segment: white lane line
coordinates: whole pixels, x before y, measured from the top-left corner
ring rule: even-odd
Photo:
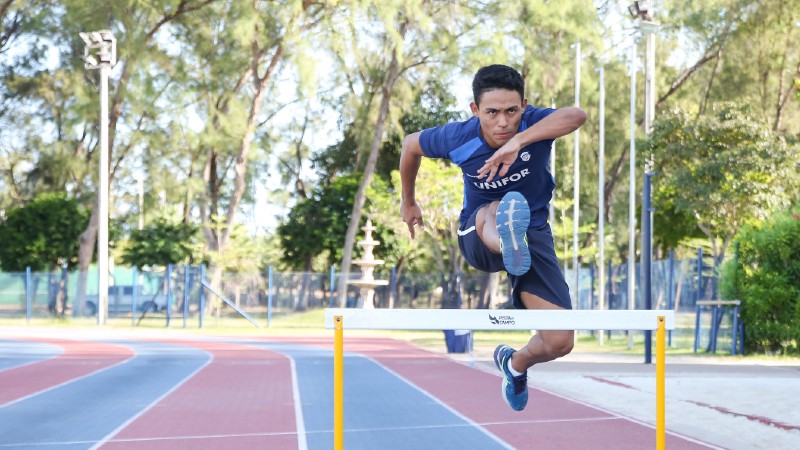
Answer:
[[[95,450],[110,440],[114,436],[151,409],[165,398],[176,390],[193,377],[212,362],[214,358],[212,354],[202,349],[196,348],[197,350],[205,352],[209,357],[205,364],[199,367],[194,371],[172,387],[172,388],[153,401],[139,412],[130,418],[114,430],[94,444],[89,450]]]
[[[115,364],[106,367],[83,375],[49,387],[25,396],[15,399],[4,404],[0,404],[0,408],[7,407],[31,398],[51,391],[78,381],[91,376],[98,374],[129,362],[137,356],[136,350],[129,347],[125,347],[133,352],[133,355],[126,359]]]
[[[289,359],[291,368],[292,384],[294,403],[296,425],[296,429],[298,445],[298,450],[307,450],[307,446],[306,433],[302,408],[301,396],[299,386],[297,373],[294,359],[285,355],[283,355]]]
[[[476,428],[503,447],[512,450],[515,448],[502,440],[497,436],[490,432],[481,425],[465,416],[448,405],[444,403],[439,399],[424,389],[416,385],[396,372],[374,359],[361,355],[358,356],[368,360],[376,364],[413,388],[427,396],[435,402],[470,425],[469,426]],[[443,428],[451,427],[453,425],[448,425],[446,426],[439,426]],[[403,429],[405,428],[399,427],[396,429]],[[430,428],[437,428],[438,426]],[[351,431],[349,428],[347,431]]]
[[[37,341],[9,340],[4,342],[0,342],[0,349],[5,348],[4,353],[7,357],[11,352],[8,348],[10,347],[14,350],[19,350],[22,348],[27,348],[28,352],[20,352],[18,353],[29,358],[30,351],[36,347],[39,347],[42,351],[46,347],[52,347],[55,351],[55,353],[46,353],[44,357],[19,364],[0,368],[0,373],[2,372],[48,361],[57,357],[64,353],[64,349],[58,345]],[[9,346],[4,344],[14,344]],[[21,344],[19,346],[15,344]]]

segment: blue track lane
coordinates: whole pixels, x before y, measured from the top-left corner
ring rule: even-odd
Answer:
[[[57,346],[49,344],[22,340],[14,340],[0,339],[0,371],[10,369],[14,367],[22,366],[56,357],[64,351]]]
[[[33,449],[37,448],[68,449],[87,449],[126,422],[208,362],[210,356],[205,352],[178,345],[128,341],[115,343],[134,349],[136,357],[124,363],[0,409],[0,449]]]
[[[471,449],[480,450],[507,448],[471,423],[466,421],[421,391],[370,359],[345,352],[344,373],[344,406],[345,448],[371,450],[406,450],[428,448],[440,450],[454,449],[463,450]],[[252,343],[289,356],[295,361],[309,449],[333,449],[333,352],[300,345]]]

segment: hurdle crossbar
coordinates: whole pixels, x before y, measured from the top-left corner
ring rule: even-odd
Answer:
[[[330,308],[325,310],[325,328],[334,330],[334,450],[344,449],[343,394],[344,372],[343,329],[377,330],[440,330],[455,329],[478,330],[656,330],[656,450],[665,450],[665,330],[675,330],[674,312],[670,310],[490,310],[364,309]]]

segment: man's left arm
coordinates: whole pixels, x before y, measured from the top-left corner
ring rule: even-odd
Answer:
[[[490,157],[482,168],[478,170],[478,175],[482,178],[488,174],[487,182],[491,181],[495,175],[505,176],[511,165],[516,161],[519,151],[524,147],[535,142],[550,139],[555,139],[570,134],[586,122],[587,115],[580,107],[565,107],[560,108],[513,137]]]

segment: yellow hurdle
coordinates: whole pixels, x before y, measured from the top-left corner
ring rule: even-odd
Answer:
[[[335,316],[335,322],[334,365],[334,450],[343,450],[344,446],[343,431],[343,367],[344,363],[343,358],[343,316]]]
[[[545,310],[541,311],[465,310],[388,310],[336,309],[332,308],[325,311],[326,328],[334,328],[334,450],[344,450],[344,409],[343,368],[344,364],[343,331],[345,324],[345,316],[348,316],[348,328],[378,330],[414,329],[527,330],[555,330],[564,329],[587,330],[656,330],[656,450],[664,450],[666,438],[665,417],[665,330],[675,328],[674,312],[669,310],[573,311]]]
[[[665,316],[658,316],[658,326],[656,336],[656,437],[656,450],[665,450],[666,431],[665,428],[665,337]]]

